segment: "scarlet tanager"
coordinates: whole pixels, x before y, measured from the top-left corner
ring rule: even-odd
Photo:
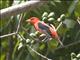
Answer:
[[[63,45],[63,43],[61,42],[59,37],[54,26],[52,27],[47,24],[44,22],[39,20],[39,18],[35,17],[31,17],[30,19],[26,20],[28,22],[32,24],[36,30],[44,34],[46,34],[47,39],[48,38],[52,37],[50,38],[55,38],[61,45],[62,47]],[[53,27],[54,27],[54,28],[53,29]]]

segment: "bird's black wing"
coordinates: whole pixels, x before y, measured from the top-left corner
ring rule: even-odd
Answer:
[[[44,31],[50,35],[51,35],[51,33],[48,26],[45,25],[39,22],[38,25],[39,28]]]

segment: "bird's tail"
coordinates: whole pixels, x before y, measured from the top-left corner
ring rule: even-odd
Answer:
[[[62,42],[58,36],[55,38],[57,39],[61,46],[64,46]]]
[[[58,40],[61,46],[64,46],[61,40],[59,38]]]

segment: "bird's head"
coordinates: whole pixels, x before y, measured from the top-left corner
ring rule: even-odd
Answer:
[[[31,17],[31,18],[26,20],[26,22],[28,22],[32,24],[34,24],[39,21],[39,18],[35,17]]]

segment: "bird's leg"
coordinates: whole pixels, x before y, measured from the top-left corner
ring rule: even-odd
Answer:
[[[47,36],[41,41],[46,41],[46,39],[49,40],[47,38],[49,37]]]
[[[43,41],[45,42],[49,41],[50,38],[46,36],[47,38]]]
[[[45,31],[44,31],[46,35],[46,36],[42,41],[46,42],[52,37]]]

